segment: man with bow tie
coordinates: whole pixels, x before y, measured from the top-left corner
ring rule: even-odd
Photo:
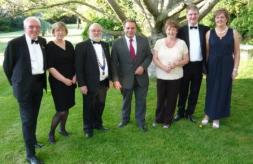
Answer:
[[[102,27],[99,23],[94,23],[89,26],[89,39],[77,44],[75,49],[76,65],[76,72],[78,85],[83,96],[83,122],[85,137],[89,138],[93,136],[93,129],[104,131],[107,129],[103,126],[102,115],[104,110],[107,91],[109,87],[109,81],[111,76],[110,69],[110,60],[109,44],[103,41],[101,41],[102,37]]]
[[[22,125],[23,137],[25,142],[26,150],[26,157],[28,162],[35,164],[40,163],[40,160],[36,157],[35,152],[35,147],[41,147],[42,145],[37,143],[36,134],[36,128],[40,105],[43,94],[43,88],[47,89],[46,88],[45,58],[45,51],[46,39],[39,37],[41,24],[38,18],[34,17],[29,17],[24,20],[24,27],[25,35],[14,39],[9,42],[5,51],[5,55],[3,64],[3,68],[6,75],[11,86],[12,86],[14,95],[18,101],[20,114]]]
[[[181,90],[179,95],[178,106],[178,111],[176,116],[174,120],[177,121],[181,119],[181,118],[185,118],[192,122],[195,122],[193,116],[197,102],[198,97],[202,79],[202,73],[206,73],[206,53],[205,34],[210,29],[206,26],[198,24],[199,14],[198,8],[193,5],[189,5],[186,10],[186,17],[188,21],[188,24],[180,28],[178,32],[178,37],[185,41],[189,49],[189,54],[190,62],[183,67],[184,71],[184,75],[181,84]]]
[[[114,87],[119,90],[120,90],[123,97],[122,112],[121,123],[117,126],[120,128],[124,127],[129,123],[130,119],[131,107],[131,103],[133,94],[135,94],[135,118],[138,126],[141,131],[145,132],[147,129],[145,122],[146,106],[146,99],[148,88],[149,83],[149,79],[147,69],[152,60],[152,56],[148,41],[146,38],[136,35],[137,25],[135,20],[128,19],[124,23],[124,31],[125,35],[118,39],[113,43],[112,50],[112,66]]]

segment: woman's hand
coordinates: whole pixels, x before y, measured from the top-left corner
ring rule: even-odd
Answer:
[[[63,81],[64,84],[68,86],[70,86],[74,83],[71,82],[73,81],[67,78],[66,77]]]
[[[238,74],[238,70],[237,69],[233,69],[232,76],[233,81],[237,76]]]

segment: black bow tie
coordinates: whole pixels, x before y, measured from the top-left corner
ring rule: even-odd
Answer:
[[[96,42],[98,41],[92,41],[93,44],[101,44],[101,41]]]
[[[190,26],[190,29],[198,29],[198,27],[196,26]]]
[[[33,43],[37,44],[40,42],[37,40],[31,40],[31,44],[35,44]]]

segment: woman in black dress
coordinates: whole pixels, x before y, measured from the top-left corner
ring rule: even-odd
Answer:
[[[66,25],[62,22],[56,22],[52,27],[52,33],[55,38],[47,44],[46,50],[47,56],[47,66],[49,73],[49,81],[54,102],[56,110],[56,114],[53,117],[49,134],[49,142],[53,144],[55,141],[55,129],[60,122],[60,128],[59,133],[65,136],[68,136],[68,132],[66,131],[65,126],[68,117],[69,109],[75,105],[75,97],[76,79],[74,65],[74,48],[72,44],[68,41],[64,40],[64,38],[68,32]]]
[[[207,43],[207,63],[208,67],[207,82],[207,89],[205,107],[205,116],[203,120],[202,119],[202,124],[205,125],[208,123],[209,119],[213,120],[212,128],[219,128],[219,121],[221,118],[228,117],[230,113],[230,107],[232,87],[232,80],[236,78],[239,65],[240,57],[240,53],[239,44],[240,46],[239,36],[238,32],[228,26],[229,16],[227,10],[223,9],[218,9],[214,14],[215,25],[216,23],[215,29],[210,30],[206,35]]]

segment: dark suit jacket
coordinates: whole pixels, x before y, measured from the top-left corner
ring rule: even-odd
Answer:
[[[124,36],[114,41],[116,42],[113,43],[111,55],[112,53],[112,63],[113,81],[120,81],[121,84],[123,88],[129,89],[133,88],[135,78],[140,86],[148,86],[149,82],[149,79],[147,69],[152,59],[152,55],[148,41],[145,37],[136,36],[137,46],[137,51],[136,55],[137,55],[135,60],[131,60],[129,49],[127,45],[127,42]],[[136,69],[138,66],[142,66],[145,70],[144,74],[137,77],[134,73]]]
[[[26,100],[30,91],[33,86],[32,85],[32,74],[31,61],[28,46],[26,42],[26,40],[25,35],[22,36],[14,39],[9,42],[5,51],[5,55],[4,59],[3,68],[6,75],[10,84],[13,88],[14,95],[19,101]],[[38,40],[42,50],[44,66],[44,71],[46,68],[46,64],[45,66],[46,61],[45,56],[45,49],[46,41],[44,38],[38,37]],[[44,73],[43,85],[46,90],[46,73]]]
[[[199,24],[198,26],[199,32],[200,42],[202,55],[203,57],[203,73],[207,72],[206,71],[206,42],[205,35],[206,33],[209,29],[209,27]],[[190,47],[189,38],[189,30],[188,25],[184,25],[186,26],[181,27],[178,32],[178,38],[179,38],[185,41],[188,47],[189,48],[190,48],[189,45]],[[184,67],[184,68],[187,67],[187,63]]]
[[[75,48],[75,56],[76,62],[75,60],[76,66],[76,72],[78,84],[79,87],[83,86],[87,86],[89,92],[96,92],[99,88],[100,77],[99,66],[98,64],[95,50],[92,44],[90,39],[89,39],[85,41],[77,44]],[[106,84],[109,88],[109,81],[111,78],[110,57],[109,44],[105,42],[102,41],[101,44],[107,61],[109,77],[107,80]]]

